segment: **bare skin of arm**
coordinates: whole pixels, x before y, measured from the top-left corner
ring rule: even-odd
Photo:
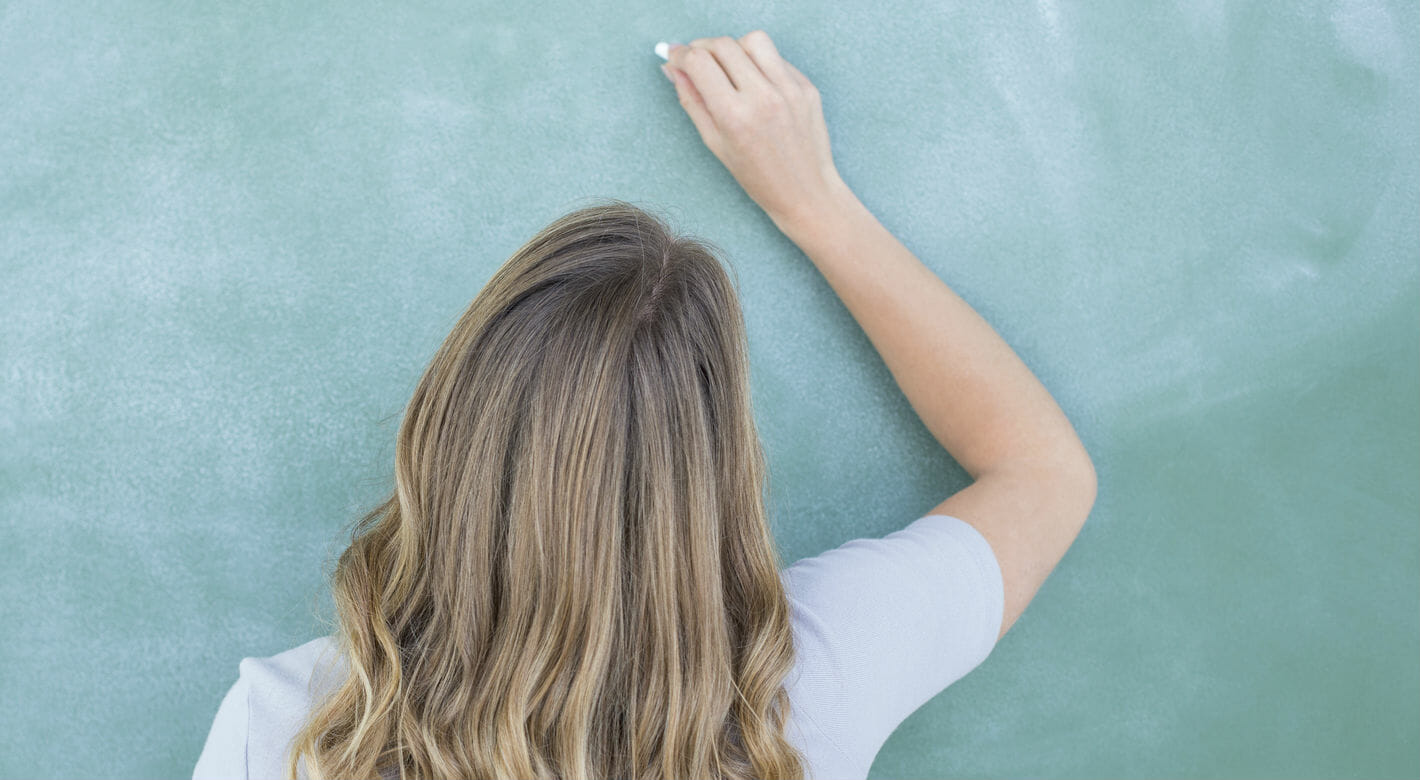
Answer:
[[[1092,462],[1066,416],[1042,384],[993,328],[903,245],[846,188],[783,224],[786,234],[809,256],[868,336],[911,405],[936,439],[970,474],[974,482],[925,513],[954,516],[976,527],[992,546],[1002,569],[1005,589],[1005,613],[998,639],[1014,624],[1078,534],[1095,500],[1096,478]]]
[[[672,49],[665,71],[706,145],[774,222],[812,261],[865,332],[924,425],[973,478],[972,484],[945,499],[926,513],[950,515],[971,524],[989,542],[1002,570],[1006,601],[998,641],[1016,621],[1077,536],[1095,501],[1097,482],[1093,464],[1067,417],[1043,385],[992,327],[883,226],[844,183],[833,162],[817,88],[780,55],[768,35],[758,29],[740,38],[702,38]]]

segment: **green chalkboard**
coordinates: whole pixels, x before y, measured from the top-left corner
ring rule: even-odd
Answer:
[[[834,292],[705,148],[657,66],[653,43],[763,29],[821,90],[840,173],[888,228],[999,329],[1057,398],[1096,460],[1100,497],[1081,536],[1018,624],[982,666],[910,717],[879,753],[871,777],[1416,777],[1420,766],[1420,12],[1414,2],[898,3],[695,6],[659,3],[186,3],[7,0],[0,9],[0,776],[187,777],[240,657],[269,655],[316,637],[328,608],[321,568],[343,545],[342,529],[389,489],[397,420],[423,367],[469,300],[513,250],[553,218],[605,196],[629,200],[722,247],[738,274],[750,337],[755,408],[770,460],[774,531],[788,561],[902,527],[964,484],[964,474],[936,444]]]

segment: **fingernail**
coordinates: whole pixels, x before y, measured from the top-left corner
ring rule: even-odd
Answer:
[[[674,84],[675,80],[668,66],[663,63],[660,67],[664,74],[671,83]]]

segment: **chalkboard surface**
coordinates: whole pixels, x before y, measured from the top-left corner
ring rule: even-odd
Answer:
[[[755,408],[770,459],[774,530],[787,561],[902,527],[965,484],[965,475],[934,442],[833,290],[706,150],[651,53],[654,42],[762,30],[820,87],[841,175],[890,230],[999,329],[1061,403],[1096,461],[1101,491],[1090,522],[1023,618],[983,665],[906,720],[880,752],[871,777],[1413,777],[1420,773],[1420,114],[1420,13],[1411,2],[912,3],[686,6],[646,3],[166,3],[11,0],[0,7],[0,776],[186,777],[241,657],[269,655],[316,637],[329,607],[320,569],[343,546],[342,528],[389,489],[397,420],[421,371],[461,310],[512,251],[554,217],[607,196],[629,200],[722,247],[738,275],[750,334]]]

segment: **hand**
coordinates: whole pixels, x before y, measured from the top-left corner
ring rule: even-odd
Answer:
[[[737,40],[727,36],[697,39],[670,49],[664,71],[673,79],[679,99],[705,143],[747,193],[780,227],[846,189],[835,167],[817,88],[791,64],[781,58],[768,34],[757,29]]]

